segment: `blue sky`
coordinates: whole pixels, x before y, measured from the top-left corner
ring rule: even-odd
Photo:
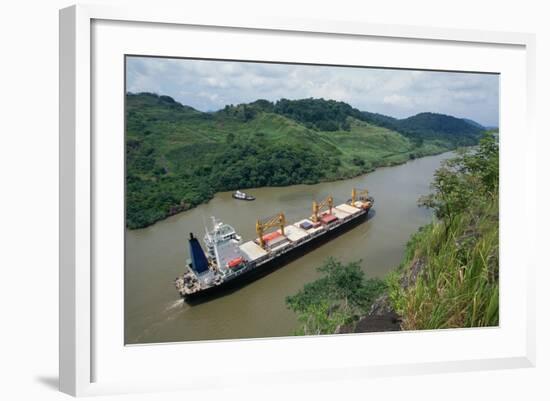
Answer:
[[[216,111],[228,104],[247,103],[261,98],[273,101],[280,99],[322,98],[343,101],[360,110],[381,113],[399,118],[403,118],[422,112],[436,112],[474,120],[484,125],[497,126],[499,118],[499,75],[485,74],[340,67],[235,62],[138,57],[127,57],[127,91],[136,93],[146,91],[170,96],[181,103],[203,111]]]

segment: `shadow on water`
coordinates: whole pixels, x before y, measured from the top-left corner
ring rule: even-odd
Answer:
[[[369,212],[369,213],[367,217],[367,221],[369,221],[373,219],[376,215],[376,209],[372,208]]]

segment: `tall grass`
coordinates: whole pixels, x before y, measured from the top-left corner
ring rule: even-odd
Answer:
[[[398,273],[390,275],[388,279],[390,298],[396,311],[402,316],[402,328],[406,330],[492,326],[499,325],[498,247],[499,243],[498,216],[498,196],[485,204],[459,214],[448,224],[441,221],[436,221],[420,230],[412,239],[408,245],[405,259]],[[419,276],[406,285],[416,272]]]

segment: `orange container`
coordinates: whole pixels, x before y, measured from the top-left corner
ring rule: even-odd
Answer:
[[[268,242],[281,236],[281,233],[277,231],[270,233],[263,236],[263,238],[264,242]]]
[[[231,268],[235,267],[239,265],[244,261],[243,257],[237,257],[239,258],[232,259],[232,260],[228,262],[228,267]]]

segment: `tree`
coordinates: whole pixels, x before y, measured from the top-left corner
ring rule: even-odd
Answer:
[[[487,193],[492,196],[498,193],[498,172],[499,160],[498,137],[494,132],[486,132],[480,141],[480,145],[473,150],[463,150],[458,152],[458,156],[444,162],[436,172],[431,186],[433,191],[430,195],[419,198],[420,205],[433,209],[437,217],[445,222],[448,227],[453,221],[454,217],[466,210],[472,205],[485,201]]]
[[[301,323],[299,334],[321,334],[334,333],[335,329],[342,324],[352,321],[359,314],[367,310],[376,297],[386,288],[384,281],[377,279],[366,279],[359,261],[344,264],[330,257],[318,270],[323,276],[317,280],[307,284],[296,294],[286,298],[286,303],[289,308],[298,314],[298,318]]]

